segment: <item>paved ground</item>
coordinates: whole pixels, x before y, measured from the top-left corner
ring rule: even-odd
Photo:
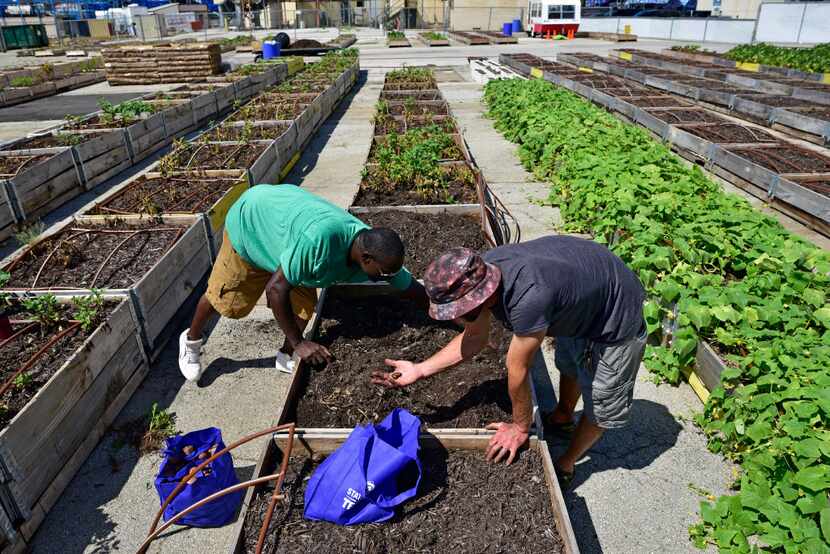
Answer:
[[[580,545],[584,553],[683,552],[690,550],[685,527],[694,521],[698,498],[687,484],[722,493],[731,473],[728,464],[706,452],[704,441],[688,420],[701,407],[689,388],[656,387],[643,370],[637,389],[633,423],[629,429],[608,435],[580,465],[575,491],[567,499]],[[556,230],[558,211],[531,202],[546,197],[545,184],[533,182],[516,160],[514,146],[506,142],[482,116],[481,87],[464,82],[466,55],[478,55],[480,48],[452,48],[439,55],[414,49],[400,55],[368,44],[360,60],[365,72],[360,87],[324,125],[286,181],[302,185],[346,207],[355,193],[371,137],[371,108],[378,95],[384,71],[398,55],[398,62],[453,65],[441,87],[450,101],[475,157],[492,187],[521,222],[526,239]],[[288,379],[273,370],[273,353],[280,337],[267,309],[260,306],[250,318],[237,322],[222,320],[211,334],[204,353],[211,368],[198,386],[184,382],[177,371],[175,343],[167,348],[117,422],[116,427],[148,411],[154,402],[176,413],[178,430],[187,431],[211,425],[221,427],[228,441],[271,424],[283,402]],[[78,552],[135,551],[159,503],[151,483],[159,458],[153,455],[139,459],[129,447],[117,448],[111,436],[101,443],[68,488],[38,533],[34,552]],[[178,529],[153,547],[154,552],[223,552],[229,540],[231,527],[213,530]],[[543,407],[550,408],[555,401],[556,374],[549,350],[536,368],[534,377]],[[549,55],[558,49],[612,48],[617,45],[592,41],[570,44],[536,41],[533,46],[518,49]],[[241,478],[251,475],[261,443],[242,449],[235,458]],[[659,49],[664,44],[643,42],[639,45]]]

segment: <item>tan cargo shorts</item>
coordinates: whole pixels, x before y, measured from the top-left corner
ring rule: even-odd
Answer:
[[[243,318],[250,313],[263,293],[272,273],[256,268],[241,258],[234,250],[226,232],[223,236],[223,241],[208,281],[206,296],[211,304],[222,316],[233,319]],[[296,287],[290,291],[290,299],[293,313],[300,319],[309,320],[314,312],[317,300],[316,288]]]

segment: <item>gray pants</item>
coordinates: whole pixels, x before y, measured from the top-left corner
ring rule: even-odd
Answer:
[[[585,414],[589,420],[604,429],[621,428],[627,424],[633,397],[634,386],[638,370],[643,357],[647,335],[645,327],[640,335],[627,341],[613,344],[607,344],[569,337],[556,337],[555,348],[555,363],[560,372],[577,380],[581,389]]]

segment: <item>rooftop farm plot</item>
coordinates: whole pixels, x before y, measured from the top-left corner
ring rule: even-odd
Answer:
[[[486,38],[474,33],[462,31],[452,31],[448,34],[454,39],[469,45],[485,45],[489,44],[489,40]]]
[[[685,109],[653,109],[647,110],[651,115],[661,120],[671,124],[704,123],[725,123],[729,121],[725,118],[706,110],[693,108]]]
[[[67,118],[68,122],[66,128],[82,130],[87,129],[106,129],[127,127],[136,122],[147,118],[163,107],[143,100],[130,100],[116,105],[103,101],[99,103],[101,113],[88,118]]]
[[[480,213],[463,215],[451,213],[423,213],[394,210],[372,213],[357,213],[357,217],[373,227],[386,227],[395,230],[403,240],[406,250],[405,265],[415,277],[421,277],[429,264],[447,249],[448,244],[460,247],[466,247],[476,251],[483,251],[489,247],[481,226]],[[440,229],[440,233],[436,233],[436,229]]]
[[[465,146],[460,136],[449,134],[438,124],[433,124],[422,127],[410,129],[403,133],[392,133],[385,136],[375,136],[368,157],[368,163],[386,165],[394,163],[400,158],[407,157],[412,159],[435,160],[439,162],[454,161],[462,161],[468,158]]]
[[[387,46],[391,48],[400,47],[410,47],[411,45],[403,32],[393,31],[387,32]]]
[[[296,118],[308,107],[308,103],[303,103],[304,97],[291,101],[274,102],[265,99],[261,100],[255,100],[243,107],[226,120],[230,122],[253,121],[266,121],[291,120]]]
[[[162,158],[159,163],[159,170],[163,173],[170,173],[176,171],[186,171],[192,169],[212,170],[229,169],[246,169],[252,167],[254,163],[269,146],[269,142],[262,141],[258,142],[222,143],[209,142],[205,140],[196,143],[184,144],[179,143],[173,151]]]
[[[777,143],[778,139],[769,133],[765,131],[749,126],[729,123],[723,123],[721,124],[708,124],[678,125],[679,128],[713,143]]]
[[[657,95],[653,96],[638,96],[626,98],[626,102],[640,107],[647,108],[682,107],[692,107],[691,103],[684,101],[672,96],[664,95]]]
[[[826,252],[789,233],[778,223],[722,189],[696,169],[683,166],[666,147],[649,138],[644,130],[630,126],[569,92],[538,81],[507,81],[489,82],[485,96],[491,116],[508,139],[518,143],[522,158],[539,169],[538,175],[549,180],[567,226],[618,240],[611,248],[638,272],[651,300],[644,306],[649,332],[666,338],[665,346],[648,346],[644,362],[659,377],[675,384],[683,378],[683,370],[694,366],[699,342],[714,343],[734,366],[720,374],[721,385],[710,392],[703,413],[695,419],[708,437],[710,450],[726,455],[742,466],[742,476],[731,493],[701,504],[702,521],[690,528],[690,539],[701,548],[717,544],[726,549],[749,543],[769,544],[770,532],[779,538],[771,547],[820,551],[826,546],[819,534],[822,514],[799,509],[813,498],[825,501],[827,484],[812,479],[827,472],[826,458],[795,454],[821,443],[826,433],[826,420],[814,420],[823,407],[819,400],[830,385],[830,354],[826,347],[830,313],[827,297],[830,258]],[[673,314],[677,327],[669,339],[660,329],[666,314]],[[804,490],[806,501],[797,493],[780,495],[781,490]],[[625,171],[635,176],[630,181],[613,178]],[[584,172],[586,161],[597,163],[597,171]],[[799,533],[802,527],[816,530],[812,537]],[[757,499],[778,506],[769,512]],[[774,317],[753,318],[769,309]],[[567,145],[556,152],[548,145]],[[793,521],[782,525],[782,513]],[[675,307],[689,319],[675,316]],[[699,241],[704,234],[715,240]],[[777,430],[798,429],[797,434]]]
[[[431,70],[423,68],[411,67],[408,67],[387,72],[385,76],[384,86],[384,90],[410,90],[437,89],[437,84],[434,75]],[[414,85],[416,84],[421,86],[418,88],[393,88],[392,85]]]
[[[249,121],[234,123],[229,122],[221,125],[209,131],[205,135],[205,139],[212,142],[241,142],[270,140],[277,139],[290,129],[291,123],[286,121],[282,123],[254,123]]]
[[[419,101],[407,99],[401,102],[387,102],[383,109],[390,115],[407,117],[412,116],[445,115],[449,115],[449,105],[444,101]]]
[[[778,144],[772,147],[736,147],[726,148],[730,151],[737,153],[755,163],[780,174],[826,173],[830,173],[830,157],[807,149],[790,144]]]
[[[482,428],[492,421],[502,421],[510,417],[511,407],[507,391],[507,372],[503,362],[509,340],[509,335],[496,328],[493,343],[499,345],[497,351],[489,348],[462,365],[403,389],[388,389],[369,386],[371,372],[385,369],[384,359],[393,356],[423,360],[438,350],[460,331],[450,323],[434,321],[409,302],[392,296],[380,296],[343,300],[333,295],[325,303],[317,342],[327,347],[335,360],[322,368],[310,369],[296,401],[295,413],[287,417],[301,427],[315,427],[350,428],[368,421],[378,422],[396,407],[404,407],[419,417],[428,428]]]
[[[47,134],[26,138],[16,142],[11,145],[3,146],[0,150],[17,150],[47,148],[54,148],[76,146],[88,140],[104,136],[105,132],[77,133],[59,131],[53,134]]]
[[[380,96],[381,99],[389,102],[401,102],[406,100],[421,101],[437,101],[442,99],[441,93],[436,89],[434,90],[400,91],[383,91]]]
[[[95,224],[87,222],[71,224],[55,234],[42,239],[27,247],[12,261],[1,269],[9,274],[5,287],[12,289],[91,289],[95,288],[124,289],[133,286],[171,248],[187,229],[188,225],[150,222],[130,223],[114,218],[103,224]]]
[[[119,191],[98,203],[86,213],[94,215],[127,215],[132,214],[153,215],[177,213],[205,213],[230,190],[238,186],[246,180],[242,171],[213,172],[197,171],[186,173],[175,173],[167,175],[159,173],[150,173],[140,176]]]
[[[784,95],[754,95],[748,98],[749,100],[774,107],[800,107],[809,108],[811,107],[822,108],[823,106],[814,102]]]
[[[541,454],[535,449],[525,451],[508,469],[486,462],[480,449],[428,447],[421,450],[423,468],[418,497],[402,505],[397,516],[385,523],[350,527],[305,520],[303,516],[305,487],[309,477],[320,463],[322,455],[296,454],[290,458],[285,482],[286,500],[278,504],[265,536],[263,551],[280,553],[324,551],[339,554],[358,552],[455,552],[459,554],[486,552],[544,552],[556,554],[564,551],[563,540],[555,522]],[[255,492],[245,517],[239,552],[254,553],[273,492],[272,488],[263,487]],[[269,473],[278,471],[275,465],[266,469]]]
[[[38,164],[51,158],[55,154],[28,154],[16,153],[12,151],[6,155],[0,156],[0,178],[8,178],[13,177],[19,174],[23,171],[35,166]]]
[[[354,202],[358,206],[385,206],[475,203],[479,202],[477,190],[478,175],[466,162],[442,163],[436,160],[418,161],[401,156],[387,163],[372,164],[364,168],[360,190]]]

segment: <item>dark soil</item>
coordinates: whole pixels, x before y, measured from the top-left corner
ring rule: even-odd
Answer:
[[[140,178],[134,181],[115,196],[96,205],[89,213],[105,215],[120,214],[142,214],[155,215],[165,213],[203,213],[210,209],[227,191],[240,182],[240,177],[201,176],[197,174],[152,178]]]
[[[640,88],[626,87],[616,87],[614,88],[602,89],[602,92],[611,96],[623,98],[626,98],[634,96],[642,96],[644,89]]]
[[[693,125],[679,126],[682,129],[692,134],[714,143],[774,143],[779,141],[772,135],[762,130],[747,126],[729,123],[721,124]]]
[[[35,361],[0,399],[0,428],[4,427],[14,418],[94,331],[86,332],[78,327],[59,339],[42,354]],[[0,342],[0,384],[4,384],[22,365],[26,363],[58,333],[71,325],[65,321],[59,328],[47,330],[38,324],[20,336],[9,341]],[[31,314],[22,313],[15,316],[19,322],[13,323],[13,331],[17,331],[29,325]],[[68,320],[72,318],[73,308],[69,305],[60,305],[61,316]],[[115,306],[110,305],[108,311]]]
[[[264,104],[286,103],[293,104],[310,104],[321,94],[317,93],[290,93],[268,92],[257,97],[257,100]]]
[[[731,151],[761,166],[781,174],[788,173],[825,173],[830,172],[830,157],[821,155],[810,150],[790,145],[781,144],[774,148],[754,148],[728,149]]]
[[[754,95],[747,99],[759,103],[769,106],[776,107],[822,107],[814,102],[813,102],[796,98],[791,96],[779,95]]]
[[[381,213],[367,214],[359,214],[358,217],[373,227],[387,227],[396,231],[401,237],[406,248],[405,266],[417,277],[421,277],[427,266],[439,255],[448,249],[450,244],[454,247],[467,247],[479,252],[488,248],[488,244],[484,238],[479,215],[428,214],[399,211],[386,211]]]
[[[106,225],[74,224],[67,230],[52,236],[26,251],[13,266],[9,265],[3,269],[12,275],[7,285],[11,288],[25,288],[32,287],[36,274],[43,268],[36,286],[40,288],[127,288],[135,284],[172,246],[186,227],[182,225],[145,223],[141,225],[128,225],[121,221],[115,220]],[[107,231],[131,231],[149,229],[123,242],[131,234],[120,232],[116,233]],[[93,278],[108,258],[103,270],[93,284]],[[83,233],[75,229],[92,229],[93,233]],[[113,255],[115,247],[123,243]]]
[[[405,133],[409,129],[425,127],[435,124],[440,125],[443,131],[452,134],[458,134],[458,130],[453,119],[449,117],[441,116],[432,117],[430,116],[414,116],[409,118],[399,117],[388,117],[375,121],[374,133],[376,136],[389,134],[393,132],[400,133]]]
[[[406,115],[410,116],[427,115],[449,115],[449,106],[445,103],[438,104],[432,103],[423,103],[418,102],[414,103],[389,103],[389,112],[391,115],[400,116]]]
[[[323,44],[315,40],[307,39],[301,39],[291,43],[289,47],[293,49],[314,48],[322,48]]]
[[[269,144],[258,142],[241,144],[189,144],[184,148],[179,149],[162,158],[162,164],[169,163],[165,160],[171,160],[175,170],[201,169],[207,170],[224,169],[246,169],[252,166]]]
[[[675,124],[690,123],[727,123],[726,119],[714,113],[705,110],[687,109],[672,109],[668,110],[662,109],[657,109],[653,110],[649,110],[649,113],[662,121]]]
[[[510,467],[487,463],[482,451],[430,448],[421,450],[422,474],[417,496],[398,508],[397,515],[387,522],[346,527],[324,522],[310,521],[303,518],[305,484],[319,463],[304,455],[292,456],[283,488],[287,498],[277,504],[263,551],[271,553],[296,553],[300,552],[342,554],[362,553],[381,554],[466,554],[492,552],[558,553],[563,551],[563,543],[555,524],[541,458],[537,452],[525,451]],[[244,519],[245,552],[254,552],[273,488],[263,487],[255,496]]]
[[[292,80],[291,82],[285,83],[275,89],[276,92],[295,94],[299,93],[303,94],[314,93],[321,93],[328,89],[329,85],[323,84],[306,83],[302,84],[295,84]]]
[[[81,130],[110,129],[125,128],[141,120],[139,119],[125,119],[103,120],[98,116],[94,116],[82,122],[70,123],[65,127],[68,129],[76,129]]]
[[[475,183],[475,178],[470,169],[464,166],[447,166],[445,170],[446,174],[445,186],[422,191],[417,191],[411,188],[392,188],[378,174],[378,170],[373,167],[367,167],[368,175],[361,183],[360,189],[354,203],[357,206],[379,206],[478,203],[478,199]]]
[[[388,91],[381,93],[381,99],[393,102],[402,102],[410,98],[417,101],[433,101],[442,100],[443,98],[439,90],[424,90],[422,91],[414,91],[410,92],[404,91]]]
[[[494,342],[500,345],[498,352],[489,348],[468,362],[402,389],[389,389],[371,384],[370,376],[373,371],[385,369],[384,358],[395,358],[422,361],[436,352],[460,331],[449,322],[436,322],[409,302],[390,296],[343,300],[334,298],[326,306],[317,341],[329,349],[335,360],[321,369],[312,369],[298,402],[295,422],[302,427],[323,427],[350,428],[367,421],[378,422],[396,407],[402,407],[419,416],[424,424],[431,428],[481,428],[492,422],[510,420],[511,406],[507,390],[507,372],[503,362],[510,336],[499,328],[495,332],[501,336]]]
[[[814,180],[798,179],[792,179],[793,181],[802,186],[824,196],[830,197],[830,179],[818,179]]]
[[[639,97],[632,97],[625,100],[629,103],[644,108],[671,107],[680,106],[682,107],[691,106],[691,104],[671,96],[641,96]]]
[[[66,147],[82,143],[104,135],[106,133],[86,133],[80,134],[64,133],[60,133],[56,135],[45,135],[31,138],[13,145],[2,148],[2,150],[16,150],[25,149],[48,148]]]
[[[0,156],[0,177],[13,177],[23,172],[52,157],[55,154],[47,154],[43,155],[29,156],[23,155],[19,156],[15,155],[7,156]]]
[[[233,122],[244,121],[271,121],[280,120],[289,121],[295,119],[307,108],[307,104],[293,103],[281,103],[258,101],[249,104],[242,108],[236,113],[229,117],[227,121]]]
[[[272,140],[280,137],[291,127],[287,124],[272,125],[274,126],[256,125],[252,125],[245,127],[241,126],[223,125],[218,127],[207,133],[207,140],[220,142],[225,141],[266,140]]]
[[[438,92],[437,85],[433,82],[388,82],[383,85],[382,92],[397,91],[421,91],[425,90]]]

